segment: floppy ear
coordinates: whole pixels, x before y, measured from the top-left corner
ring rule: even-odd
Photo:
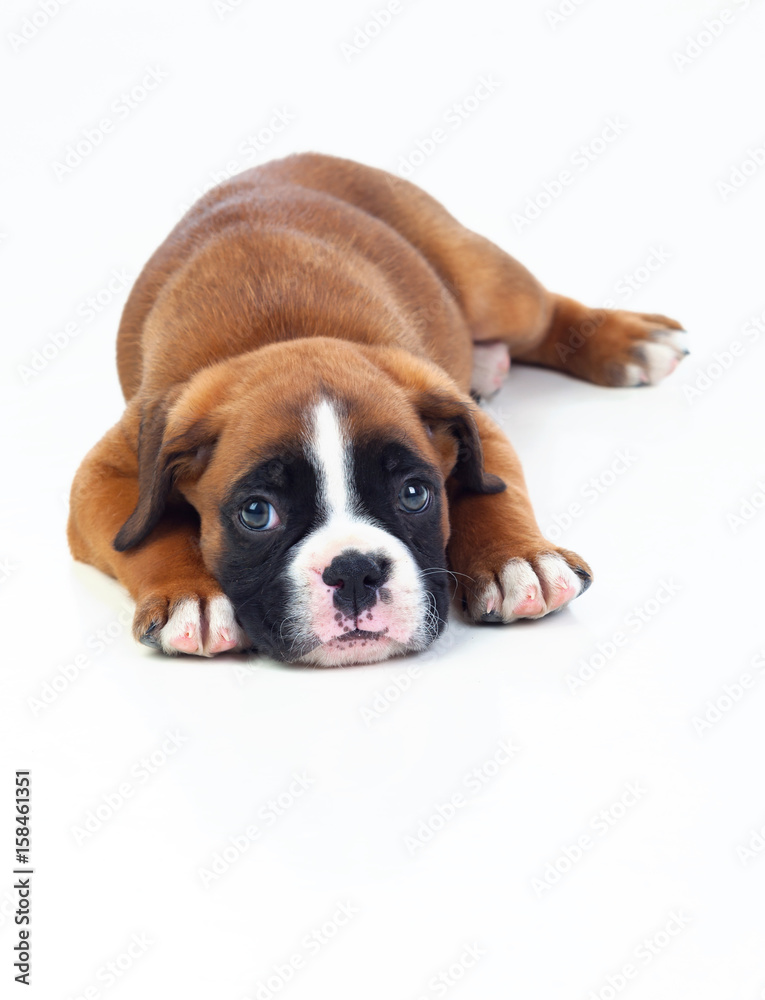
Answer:
[[[457,445],[453,467],[445,472],[459,482],[465,489],[473,493],[492,494],[504,491],[507,486],[501,478],[484,470],[483,453],[479,432],[471,411],[473,403],[448,393],[435,391],[423,393],[418,404],[422,420],[436,433],[446,434],[456,439]]]
[[[138,474],[139,496],[135,509],[116,536],[112,545],[120,553],[139,544],[156,526],[163,515],[169,494],[176,482],[197,478],[206,466],[214,447],[217,435],[204,419],[199,419],[168,437],[168,422],[171,409],[177,398],[177,394],[156,399],[144,405],[140,422],[138,452]]]
[[[462,394],[451,378],[436,365],[399,348],[368,349],[369,356],[407,392],[409,399],[417,409],[423,423],[431,429],[434,442],[441,456],[444,474],[457,480],[465,489],[475,493],[490,494],[502,492],[507,488],[502,479],[485,471],[480,435],[473,414],[475,405],[470,398]]]

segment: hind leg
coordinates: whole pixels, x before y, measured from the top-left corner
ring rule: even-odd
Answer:
[[[510,359],[553,368],[600,385],[620,387],[656,384],[674,371],[681,359],[689,353],[682,324],[666,316],[605,309],[591,309],[570,298],[547,292],[520,263],[486,240],[461,228],[454,222],[453,243],[439,251],[441,264],[447,259],[450,267],[450,282],[470,328],[474,343],[472,391],[486,399],[499,389],[509,369]]]
[[[348,161],[315,154],[306,154],[274,163],[271,168],[305,186],[327,191],[385,221],[425,256],[459,306],[470,329],[475,347],[475,377],[479,396],[493,394],[504,363],[495,343],[505,344],[513,359],[554,368],[598,384],[614,386],[654,383],[669,374],[686,352],[679,335],[680,325],[664,316],[592,309],[546,290],[524,266],[496,245],[461,225],[443,206],[417,186],[391,174]]]
[[[472,391],[481,398],[490,398],[501,386],[509,370],[511,357],[517,361],[550,367],[603,386],[627,387],[657,383],[673,372],[688,351],[685,332],[677,321],[662,315],[637,313],[621,310],[591,309],[572,299],[548,293],[519,264],[487,241],[483,241],[483,258],[476,270],[480,279],[468,288],[463,287],[460,302],[474,339]]]
[[[634,313],[620,310],[590,309],[573,300],[556,295],[555,311],[551,324],[540,342],[517,353],[517,360],[557,369],[599,385],[625,387],[655,384],[673,372],[682,358],[689,353],[685,342],[687,335],[678,322],[663,315]]]

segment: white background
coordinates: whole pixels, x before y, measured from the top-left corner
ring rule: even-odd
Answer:
[[[14,37],[38,7],[14,1],[3,8],[2,275],[4,486],[2,493],[3,779],[0,800],[0,981],[3,994],[46,998],[431,998],[759,998],[765,996],[765,862],[753,833],[765,825],[763,709],[763,571],[762,341],[751,322],[765,314],[762,236],[765,170],[751,161],[739,190],[719,188],[765,139],[761,114],[763,5],[731,6],[733,21],[684,65],[677,57],[721,7],[691,0],[585,0],[556,26],[546,14],[553,3],[408,1],[362,49],[343,49],[384,2],[268,3],[249,0],[217,13],[214,3],[72,0],[21,45]],[[597,578],[589,593],[557,618],[501,629],[454,625],[439,646],[418,658],[343,670],[301,669],[243,657],[168,659],[134,644],[126,627],[131,605],[118,585],[71,561],[65,542],[68,488],[81,457],[122,412],[113,356],[117,324],[127,290],[106,292],[113,269],[135,275],[181,214],[213,177],[295,151],[318,149],[396,171],[437,127],[447,136],[411,175],[464,222],[519,257],[548,287],[597,305],[606,301],[680,317],[692,335],[693,354],[660,388],[610,391],[519,365],[492,407],[521,453],[541,525],[554,527],[572,503],[580,507],[556,539],[589,559]],[[32,989],[13,983],[13,770],[32,771]],[[61,178],[53,165],[105,116],[115,120],[96,147]],[[574,181],[527,226],[513,219],[567,168]],[[109,108],[142,80],[150,67],[167,76],[125,118]],[[571,158],[601,133],[609,118],[623,122],[622,134],[581,170]],[[499,84],[456,128],[444,119],[484,78]],[[232,859],[254,825],[258,839],[205,888],[200,873],[220,854]],[[625,282],[656,252],[667,259],[633,294]],[[724,694],[746,672],[755,680],[735,703]],[[585,834],[590,847],[574,865],[562,853]],[[274,971],[296,954],[304,964],[287,982]],[[491,779],[476,793],[464,780],[476,766]],[[277,110],[292,119],[279,134],[264,133]],[[502,767],[492,763],[504,740],[519,748]],[[464,796],[448,823],[436,811],[458,793]],[[330,923],[340,903],[354,911],[346,926]],[[618,805],[630,782],[641,790],[634,806]],[[468,945],[482,953],[471,969],[458,965]],[[89,321],[87,298],[110,299]],[[592,818],[613,806],[607,834]],[[427,844],[406,840],[441,824]],[[322,946],[304,938],[326,923]],[[260,132],[262,150],[241,151]],[[267,802],[282,795],[277,821]],[[592,678],[572,692],[571,676]]]

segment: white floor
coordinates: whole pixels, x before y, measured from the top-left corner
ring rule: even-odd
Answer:
[[[5,9],[2,271],[4,477],[0,601],[3,617],[3,845],[0,884],[1,990],[10,997],[14,974],[13,773],[32,771],[31,991],[33,998],[432,998],[765,998],[764,596],[765,468],[763,437],[765,133],[760,112],[762,8],[731,1],[729,20],[704,2],[562,3],[571,13],[555,24],[553,3],[292,3],[77,2],[62,8],[21,45],[13,39],[38,8],[30,0]],[[693,355],[658,389],[608,391],[519,366],[492,407],[521,453],[541,525],[593,565],[597,579],[588,594],[557,618],[505,629],[453,626],[438,646],[421,657],[336,672],[301,669],[243,657],[163,659],[129,638],[130,603],[117,585],[69,559],[64,536],[67,491],[80,457],[121,412],[112,350],[128,284],[186,206],[213,176],[300,149],[319,149],[406,171],[466,222],[517,255],[550,287],[589,301],[677,315],[692,333]],[[99,142],[68,173],[55,166],[88,130]],[[377,9],[390,23],[356,34]]]

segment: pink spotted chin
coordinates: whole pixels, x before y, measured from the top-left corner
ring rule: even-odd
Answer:
[[[338,666],[378,662],[407,651],[407,647],[402,642],[379,633],[344,633],[322,643],[303,656],[297,662],[314,664],[320,666]]]

